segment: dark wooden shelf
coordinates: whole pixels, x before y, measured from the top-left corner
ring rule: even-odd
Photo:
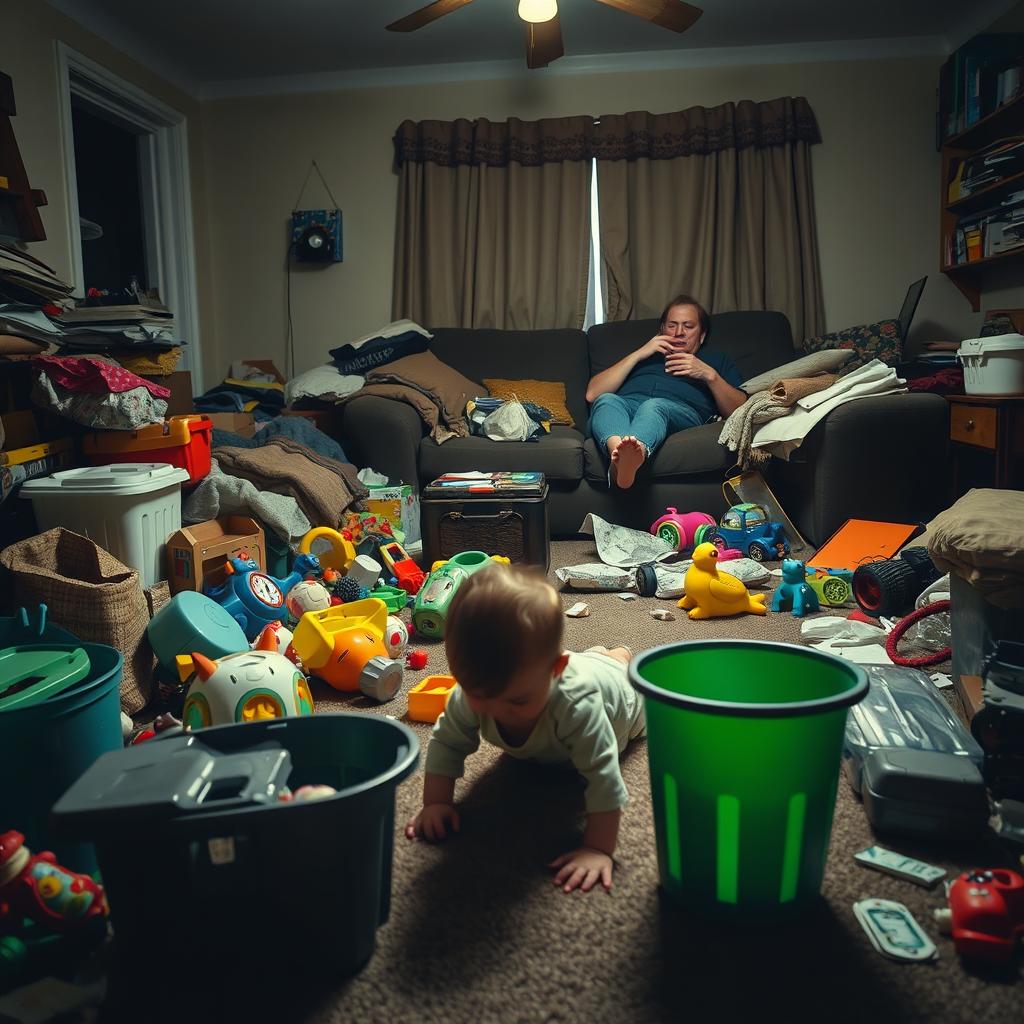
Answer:
[[[942,267],[942,272],[951,275],[960,275],[969,276],[975,273],[980,272],[995,264],[1014,260],[1024,256],[1024,246],[1013,250],[966,263]]]
[[[1020,134],[1024,129],[1024,95],[1001,106],[962,132],[943,140],[942,148],[975,150],[1005,137]]]
[[[989,200],[1005,191],[1012,191],[1015,184],[1019,189],[1024,189],[1024,171],[1018,173],[999,180],[979,191],[961,198],[946,206],[946,210],[961,216],[983,209],[990,204]]]

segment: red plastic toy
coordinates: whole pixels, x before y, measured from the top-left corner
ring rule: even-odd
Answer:
[[[949,927],[957,951],[961,956],[999,963],[1007,963],[1013,956],[1017,941],[1024,933],[1024,877],[1008,869],[974,869],[961,875],[951,884],[948,896],[949,908],[935,911],[936,922]]]
[[[397,587],[405,591],[411,596],[415,596],[423,584],[426,574],[398,542],[393,542],[380,546],[380,553],[385,566],[395,578]]]
[[[412,670],[421,670],[426,666],[428,659],[428,655],[426,651],[420,650],[411,650],[406,653],[405,660],[406,666]]]
[[[59,865],[54,854],[48,850],[34,856],[24,845],[24,835],[16,830],[0,834],[0,932],[16,930],[26,917],[59,932],[68,932],[92,923],[94,918],[107,915],[108,909],[103,888],[87,875],[74,872]]]

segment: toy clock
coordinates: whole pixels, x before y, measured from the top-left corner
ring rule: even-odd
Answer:
[[[228,573],[226,582],[207,591],[208,596],[219,603],[240,625],[249,641],[253,640],[268,623],[275,621],[283,621],[288,615],[285,599],[289,591],[309,574],[318,574],[322,571],[319,560],[315,555],[301,554],[295,558],[292,572],[286,577],[279,579],[262,572],[256,561],[233,557],[228,560]]]

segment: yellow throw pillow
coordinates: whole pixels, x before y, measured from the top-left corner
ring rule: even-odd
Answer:
[[[552,424],[574,427],[574,421],[566,403],[566,390],[564,382],[528,379],[520,380],[490,379],[484,378],[483,383],[493,397],[508,401],[515,398],[522,402],[531,402],[550,411]]]

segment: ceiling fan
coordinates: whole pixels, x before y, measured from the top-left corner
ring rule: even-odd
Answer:
[[[557,0],[519,0],[518,13],[527,26],[527,63],[529,68],[544,67],[564,54]],[[702,9],[679,0],[596,0],[601,3],[679,33],[691,27],[702,14]],[[389,31],[408,32],[416,30],[474,1],[472,0],[433,0],[435,1],[386,26]]]

